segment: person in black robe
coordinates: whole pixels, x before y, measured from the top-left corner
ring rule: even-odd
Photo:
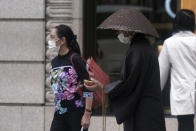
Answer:
[[[158,60],[157,53],[150,44],[150,43],[146,38],[144,34],[140,33],[136,33],[135,35],[131,34],[132,36],[132,41],[130,42],[130,46],[127,51],[121,66],[121,80],[116,81],[104,86],[103,84],[93,78],[91,79],[95,84],[91,86],[85,85],[88,89],[93,91],[103,89],[106,94],[108,94],[112,109],[116,118],[118,124],[123,123],[124,127],[124,131],[164,131],[166,130],[165,126],[165,122],[162,103],[160,83],[160,78],[159,65]],[[90,75],[93,75],[92,72],[89,72]],[[123,31],[124,35],[127,34]]]

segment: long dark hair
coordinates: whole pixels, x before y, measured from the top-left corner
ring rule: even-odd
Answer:
[[[187,9],[183,9],[179,11],[179,13],[178,11],[174,20],[173,27],[174,32],[185,31],[190,31],[194,32],[195,28],[195,16],[193,11]]]
[[[77,38],[76,34],[75,36],[72,30],[69,26],[65,25],[59,25],[55,27],[57,30],[57,36],[61,39],[63,37],[67,38],[66,39],[66,41],[68,48],[72,50],[80,55],[81,55],[80,49],[78,43],[76,39],[77,39]]]

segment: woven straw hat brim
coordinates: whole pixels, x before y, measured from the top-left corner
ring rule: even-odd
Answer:
[[[136,10],[128,9],[121,9],[111,15],[98,27],[96,28],[100,29],[104,29],[121,30],[134,32],[146,34],[155,37],[159,37],[159,36],[156,30],[150,22],[143,14]]]

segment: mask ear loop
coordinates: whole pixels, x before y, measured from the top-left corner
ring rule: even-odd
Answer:
[[[128,34],[132,36],[132,37],[137,33],[134,31]]]
[[[132,39],[135,37],[133,36],[137,33],[134,31],[128,35],[130,35],[130,43],[128,44],[132,44]]]
[[[137,32],[133,32],[133,37],[136,33]]]

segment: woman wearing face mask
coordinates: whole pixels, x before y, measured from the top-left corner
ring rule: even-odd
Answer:
[[[78,84],[82,84],[84,79],[90,79],[84,62],[81,57],[79,46],[77,42],[76,37],[68,26],[64,25],[60,25],[52,28],[50,33],[49,48],[54,48],[58,51],[58,55],[53,59],[51,63],[52,67],[50,78],[51,78],[51,86],[54,92],[55,98],[55,110],[54,117],[52,122],[50,131],[80,131],[82,127],[87,130],[90,124],[91,111],[93,92],[87,90],[84,86],[83,92],[83,96],[79,95],[76,91],[76,88],[78,88]],[[84,101],[83,97],[85,98]]]
[[[133,36],[134,36],[134,32],[122,31],[118,31],[115,33],[117,33],[119,41],[124,44],[130,44]]]
[[[160,79],[159,68],[157,53],[152,47],[149,42],[146,38],[145,34],[125,31],[117,31],[118,37],[121,43],[130,44],[130,46],[127,51],[124,58],[121,68],[121,80],[116,81],[104,86],[104,85],[95,79],[91,78],[95,85],[89,86],[85,85],[88,89],[93,91],[103,89],[106,94],[108,94],[112,109],[116,117],[118,125],[119,124],[123,123],[124,127],[124,131],[165,131],[165,123],[162,104],[161,97]],[[93,76],[92,72],[88,73]]]

